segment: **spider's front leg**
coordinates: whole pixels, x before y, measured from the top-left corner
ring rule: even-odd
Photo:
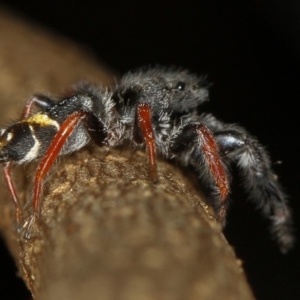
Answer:
[[[191,123],[184,126],[179,131],[175,133],[171,143],[171,153],[175,155],[176,159],[184,165],[188,165],[190,164],[195,167],[204,180],[216,187],[215,191],[218,202],[215,207],[217,214],[217,219],[222,223],[224,223],[226,214],[227,202],[227,198],[229,191],[229,181],[226,168],[220,157],[217,144],[210,130],[202,123]]]
[[[153,129],[151,122],[151,109],[149,105],[145,103],[140,103],[137,107],[135,121],[134,129],[133,138],[136,143],[141,143],[144,141],[147,151],[149,159],[150,171],[150,176],[153,183],[158,183],[158,177],[156,163],[157,158],[156,156],[156,152],[155,137]]]
[[[293,236],[291,212],[288,206],[285,194],[284,194],[280,185],[277,180],[277,176],[272,171],[269,157],[264,148],[258,143],[256,139],[252,137],[243,129],[237,126],[221,125],[224,130],[215,132],[214,136],[218,144],[221,153],[225,159],[236,163],[243,175],[246,187],[251,194],[251,198],[263,212],[263,214],[271,220],[271,230],[280,247],[281,251],[285,253],[293,246],[294,242],[294,236]]]

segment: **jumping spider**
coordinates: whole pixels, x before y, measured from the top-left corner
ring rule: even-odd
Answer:
[[[17,222],[20,222],[22,209],[18,200],[11,174],[12,166],[27,163],[37,158],[42,158],[35,174],[32,221],[39,217],[42,183],[50,168],[58,155],[66,154],[79,150],[92,140],[99,146],[107,145],[112,147],[119,146],[129,142],[136,146],[145,146],[149,159],[150,177],[153,182],[157,182],[156,155],[158,154],[168,160],[175,160],[179,165],[192,167],[203,181],[212,187],[213,206],[218,220],[224,225],[227,209],[230,179],[228,168],[229,164],[235,163],[240,171],[252,199],[271,222],[271,230],[282,252],[286,252],[293,246],[294,238],[292,232],[291,214],[284,194],[271,168],[269,156],[256,139],[248,134],[243,128],[236,125],[223,123],[210,114],[199,114],[199,106],[208,99],[208,86],[204,77],[198,77],[184,70],[149,68],[126,74],[119,83],[110,92],[86,82],[82,82],[74,86],[71,94],[58,100],[52,99],[44,95],[34,95],[24,108],[21,120],[2,130],[0,136],[0,160],[4,165],[5,178],[15,205]],[[37,113],[32,113],[33,104],[42,110]]]

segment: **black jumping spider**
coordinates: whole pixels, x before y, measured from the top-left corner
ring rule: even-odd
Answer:
[[[208,89],[204,77],[198,77],[186,71],[160,68],[152,68],[126,74],[118,85],[108,92],[100,87],[83,82],[75,86],[71,95],[55,100],[43,95],[36,95],[26,105],[21,120],[1,131],[0,140],[0,162],[4,163],[4,174],[15,204],[17,222],[21,219],[21,209],[11,175],[11,170],[14,165],[27,163],[41,156],[41,161],[35,173],[32,222],[39,216],[42,182],[58,155],[70,153],[80,149],[92,140],[98,145],[119,146],[129,142],[136,146],[144,145],[148,152],[151,181],[157,182],[156,158],[157,154],[169,160],[174,160],[183,166],[192,166],[202,179],[213,187],[213,205],[218,219],[223,225],[225,222],[229,184],[228,164],[236,163],[244,179],[246,187],[252,199],[271,222],[271,230],[282,252],[286,252],[292,247],[294,240],[292,232],[291,215],[285,196],[271,168],[269,156],[261,145],[240,126],[223,123],[210,114],[199,114],[198,109],[203,102],[208,101]],[[31,115],[33,104],[38,106],[42,111]]]

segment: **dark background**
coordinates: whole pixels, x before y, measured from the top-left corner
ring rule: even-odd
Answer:
[[[296,233],[298,240],[295,249],[286,255],[282,255],[274,242],[270,240],[266,223],[255,210],[252,204],[244,201],[245,195],[238,179],[233,182],[232,203],[228,218],[228,225],[225,231],[226,236],[235,249],[239,258],[243,260],[245,271],[257,299],[300,299],[300,270],[299,245],[300,211],[299,128],[298,102],[300,98],[299,82],[300,76],[300,2],[287,0],[283,1],[236,0],[186,1],[167,1],[163,4],[158,1],[131,3],[126,1],[112,2],[104,1],[101,5],[95,1],[81,1],[85,5],[72,2],[51,0],[27,1],[0,1],[0,2],[57,33],[68,37],[90,48],[97,56],[120,74],[137,67],[147,64],[176,65],[185,67],[199,74],[208,74],[208,80],[214,83],[210,91],[211,102],[204,105],[203,110],[213,112],[220,120],[241,124],[260,140],[271,154],[275,169],[290,198],[290,204],[294,213]],[[7,299],[30,299],[21,281],[15,278],[16,269],[3,244],[0,248],[0,298],[7,294]]]

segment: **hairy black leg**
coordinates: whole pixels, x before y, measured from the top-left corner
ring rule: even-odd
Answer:
[[[271,163],[268,155],[264,148],[260,145],[256,139],[252,137],[241,128],[235,126],[227,130],[213,133],[217,142],[221,153],[227,160],[237,163],[238,167],[241,171],[244,178],[245,186],[248,190],[254,203],[262,210],[263,214],[271,220],[271,230],[279,245],[282,252],[286,252],[293,246],[294,242],[291,213],[287,203],[286,197],[282,190],[281,185],[277,182],[277,177],[273,172],[271,168]]]
[[[26,119],[30,114],[32,110],[33,105],[35,105],[43,109],[46,109],[52,107],[56,102],[52,99],[47,96],[40,94],[36,94],[29,100],[24,108],[23,112],[21,116],[21,120]]]
[[[220,157],[218,147],[211,132],[209,130],[203,123],[191,123],[183,127],[179,134],[177,133],[173,139],[171,145],[171,151],[182,164],[186,165],[191,164],[197,169],[204,179],[211,183],[216,187],[217,203],[215,203],[215,208],[217,212],[217,217],[220,222],[224,223],[226,214],[227,202],[227,198],[229,191],[229,183],[227,173],[224,165]]]
[[[102,122],[102,120],[91,112],[85,112],[85,117],[82,121],[84,124],[91,138],[98,146],[102,146],[106,144],[108,136],[108,133],[106,125]]]

